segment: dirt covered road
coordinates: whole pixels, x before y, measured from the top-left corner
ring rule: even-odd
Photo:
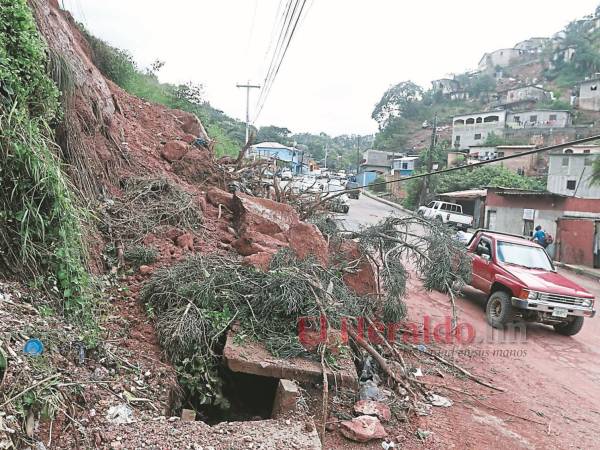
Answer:
[[[417,433],[418,429],[432,432],[421,444],[405,431],[396,436],[396,442],[407,448],[557,448],[600,448],[597,431],[600,426],[600,348],[597,343],[600,335],[600,318],[587,319],[582,331],[577,336],[567,337],[555,333],[552,327],[539,324],[530,324],[508,335],[497,334],[486,322],[484,308],[486,297],[482,294],[468,287],[457,301],[459,325],[463,331],[462,335],[451,342],[446,341],[444,326],[453,313],[448,297],[438,292],[427,292],[414,277],[409,282],[407,301],[409,320],[427,329],[410,343],[424,344],[426,350],[437,354],[460,365],[482,380],[506,390],[501,392],[485,387],[463,377],[448,375],[443,363],[423,365],[424,381],[437,386],[436,391],[452,400],[454,404],[448,408],[433,408],[431,415],[418,417],[411,432]],[[353,204],[355,210],[350,212],[349,222],[372,221],[390,214],[390,208],[364,196]],[[565,270],[560,272],[587,289],[600,299],[600,282]],[[474,333],[471,340],[469,329]]]

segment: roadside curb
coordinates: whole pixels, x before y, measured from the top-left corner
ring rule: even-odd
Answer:
[[[416,213],[415,212],[405,208],[398,204],[388,200],[379,197],[367,192],[366,189],[362,191],[362,194],[370,198],[379,202],[395,208],[400,210],[406,213],[413,215]]]
[[[557,266],[579,274],[581,274],[600,281],[600,274],[592,269],[583,268],[579,266],[575,266],[556,261],[553,262]]]

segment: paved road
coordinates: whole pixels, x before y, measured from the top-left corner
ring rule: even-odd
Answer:
[[[454,360],[482,378],[507,389],[505,393],[492,393],[484,388],[479,397],[500,410],[483,407],[481,402],[469,402],[468,398],[457,398],[453,390],[444,394],[454,398],[457,403],[442,416],[438,414],[424,420],[419,426],[433,431],[435,436],[430,448],[489,448],[501,446],[509,448],[600,448],[596,432],[600,425],[600,349],[597,342],[600,335],[600,317],[586,320],[582,331],[577,336],[569,337],[559,335],[549,326],[538,324],[528,324],[523,335],[515,342],[495,338],[485,319],[484,307],[486,299],[482,293],[468,288],[457,300],[459,323],[471,324],[476,334],[476,340],[468,345],[446,344],[427,346],[445,352],[463,351]],[[405,300],[408,306],[410,320],[422,325],[428,316],[433,326],[442,322],[452,313],[448,298],[442,293],[425,291],[414,275],[409,281],[408,295]],[[405,215],[401,211],[364,196],[357,200],[351,200],[350,211],[343,224],[352,229],[374,223],[390,214]],[[594,294],[600,302],[600,282],[565,270],[559,271]],[[508,415],[506,411],[541,423],[528,422]],[[476,387],[471,383],[461,387],[473,393]]]
[[[358,200],[348,199],[350,205],[350,209],[348,215],[340,215],[342,224],[347,230],[356,231],[362,226],[372,225],[380,221],[389,215],[393,215],[402,217],[407,215],[404,211],[385,204],[361,194]]]

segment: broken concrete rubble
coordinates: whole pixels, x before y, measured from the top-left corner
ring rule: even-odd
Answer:
[[[391,413],[390,408],[386,405],[380,402],[369,400],[359,400],[354,406],[354,410],[356,414],[363,415],[375,416],[379,419],[383,421],[389,421],[391,418]]]
[[[341,423],[340,432],[349,439],[359,442],[367,442],[374,439],[380,439],[384,438],[388,435],[378,419],[375,417],[367,415],[362,415],[351,420],[343,421]]]
[[[280,379],[289,379],[301,382],[310,382],[319,383],[323,381],[321,363],[303,358],[279,359],[270,354],[259,342],[245,342],[241,344],[236,343],[234,331],[230,331],[227,336],[223,356],[228,367],[232,371]],[[334,373],[330,368],[326,372],[330,383],[335,383],[339,386],[355,389],[359,386],[356,371],[352,359],[348,357],[338,359],[338,369]]]
[[[298,401],[300,394],[299,386],[294,381],[285,379],[279,380],[274,402],[271,418],[276,419],[296,411]]]

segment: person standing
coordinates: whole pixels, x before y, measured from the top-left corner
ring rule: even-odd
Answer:
[[[540,225],[539,225],[535,227],[535,233],[533,234],[532,241],[536,242],[544,248],[546,248],[547,247],[546,234]]]

